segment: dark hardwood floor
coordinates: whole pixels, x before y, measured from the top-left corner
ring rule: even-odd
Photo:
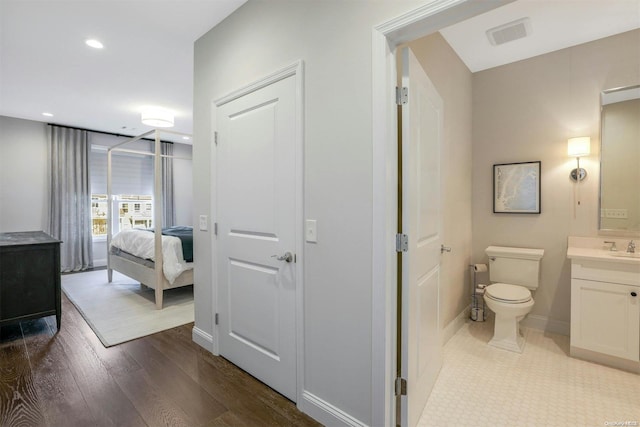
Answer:
[[[55,334],[55,316],[0,327],[0,427],[43,426],[64,427],[77,426],[279,426],[318,426],[315,421],[298,411],[294,404],[221,357],[215,357],[191,341],[192,324],[186,325],[109,348],[104,347],[76,309],[63,294],[62,329]]]

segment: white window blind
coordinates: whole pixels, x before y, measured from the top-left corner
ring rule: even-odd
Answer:
[[[116,195],[153,195],[153,157],[135,154],[118,152],[114,151],[112,154],[112,193]],[[90,167],[91,189],[92,194],[107,194],[107,154],[106,147],[92,146],[90,162]]]

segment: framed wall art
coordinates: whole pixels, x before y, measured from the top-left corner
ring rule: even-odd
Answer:
[[[541,210],[540,196],[541,190],[540,180],[541,166],[541,161],[500,164],[493,165],[493,213],[502,213],[539,214]]]

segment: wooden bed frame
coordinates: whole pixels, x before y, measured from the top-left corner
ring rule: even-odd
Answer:
[[[161,132],[182,136],[191,136],[187,134],[161,129],[154,129],[108,148],[107,155],[107,262],[108,282],[112,283],[113,269],[126,275],[155,290],[156,309],[162,309],[163,303],[163,290],[189,285],[193,284],[193,269],[187,270],[180,274],[171,285],[165,277],[163,271],[162,236],[162,158],[180,158],[173,156],[161,154],[161,141],[160,136]],[[111,253],[110,249],[112,237],[113,211],[112,176],[112,153],[115,151],[154,156],[154,214],[153,218],[154,232],[154,267],[149,267]],[[153,134],[155,138],[155,153],[120,148],[125,145],[142,139]]]

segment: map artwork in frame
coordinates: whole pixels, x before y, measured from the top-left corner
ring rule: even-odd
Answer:
[[[493,213],[523,213],[528,214],[532,213],[537,214],[541,213],[540,193],[540,183],[541,161],[500,164],[493,165],[493,192],[494,198]]]

